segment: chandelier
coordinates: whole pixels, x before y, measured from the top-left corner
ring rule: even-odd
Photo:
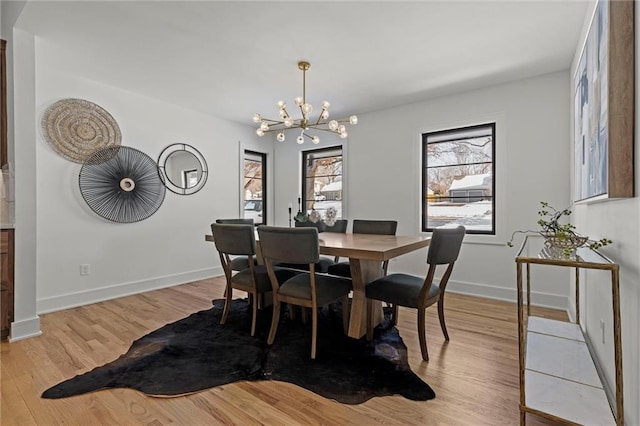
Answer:
[[[301,118],[295,118],[289,115],[285,101],[279,101],[277,105],[279,109],[280,119],[276,120],[266,118],[259,114],[255,114],[253,118],[254,123],[260,123],[256,133],[258,137],[270,132],[277,132],[276,139],[280,142],[284,142],[285,138],[285,131],[292,129],[300,129],[300,133],[296,140],[298,144],[303,144],[305,137],[309,138],[314,144],[319,144],[320,138],[316,135],[310,135],[306,132],[311,129],[325,131],[336,134],[341,138],[346,138],[348,134],[344,123],[357,124],[358,120],[357,116],[353,115],[348,118],[335,120],[335,119],[329,120],[329,110],[330,102],[324,101],[321,106],[321,112],[315,120],[310,117],[313,112],[313,106],[306,102],[306,72],[310,67],[310,63],[305,61],[300,61],[297,66],[303,73],[303,80],[302,97],[295,97],[295,104],[300,110],[301,114]]]

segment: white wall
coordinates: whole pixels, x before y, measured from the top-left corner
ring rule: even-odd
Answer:
[[[623,375],[625,414],[625,424],[634,425],[640,424],[640,346],[640,334],[638,330],[640,319],[640,201],[637,196],[640,185],[640,151],[638,141],[639,133],[636,129],[635,152],[635,176],[634,180],[636,197],[629,199],[609,201],[591,204],[578,204],[573,207],[574,216],[573,221],[580,232],[594,239],[605,237],[612,239],[613,244],[600,250],[620,265],[620,279]],[[613,390],[615,383],[612,316],[612,303],[610,275],[600,271],[589,271],[581,276],[581,299],[580,304],[583,327],[593,346],[599,364],[605,372],[608,386]],[[570,75],[574,74],[585,37],[588,24],[595,8],[595,2],[587,14],[583,37],[576,51]],[[636,66],[635,124],[640,123],[640,72]],[[640,18],[636,7],[635,26],[635,52],[636,58],[640,57]],[[603,344],[600,326],[600,320],[605,321],[605,338]]]
[[[497,219],[500,234],[497,238],[468,236],[450,283],[450,290],[515,301],[515,249],[504,246],[512,230],[536,228],[539,201],[546,200],[554,205],[565,206],[569,204],[569,95],[568,72],[561,72],[521,81],[372,113],[359,115],[359,125],[349,127],[349,139],[343,143],[348,152],[345,169],[346,219],[394,219],[399,221],[398,234],[420,234],[420,132],[497,120],[496,141],[496,170],[499,208]],[[300,172],[299,150],[314,148],[309,142],[300,146],[292,142],[276,145],[278,168],[275,181],[278,187],[276,222],[286,224],[286,205],[297,197]],[[532,299],[537,304],[566,308],[568,289],[568,271],[532,268],[536,286],[532,289]],[[391,262],[390,269],[417,274],[425,274],[425,252],[414,252]]]
[[[47,107],[61,98],[80,98],[89,100],[105,108],[119,124],[122,134],[122,145],[136,148],[156,160],[163,148],[174,143],[187,143],[199,149],[208,163],[209,177],[203,189],[194,195],[182,196],[167,191],[164,203],[156,213],[146,220],[131,224],[118,224],[103,219],[91,211],[82,198],[78,185],[78,174],[82,166],[62,158],[45,142],[39,125],[35,125],[35,140],[30,143],[35,155],[34,165],[17,163],[17,168],[36,177],[37,184],[35,221],[37,254],[34,267],[37,277],[37,312],[42,313],[133,293],[195,280],[220,274],[219,264],[212,244],[204,241],[204,234],[210,232],[209,224],[217,217],[237,217],[239,213],[239,181],[229,177],[238,176],[240,140],[246,139],[249,146],[254,143],[253,129],[179,107],[151,98],[73,76],[66,65],[57,62],[57,47],[37,37],[35,46],[36,89],[34,123],[38,123]],[[90,276],[80,276],[79,268],[82,263],[90,264]],[[21,229],[16,229],[19,241]]]

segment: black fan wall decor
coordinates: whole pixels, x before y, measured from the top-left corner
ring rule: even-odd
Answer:
[[[92,210],[102,217],[111,221],[121,223],[131,223],[143,220],[154,214],[159,208],[164,200],[166,189],[158,173],[158,167],[154,160],[146,154],[133,148],[124,146],[112,146],[95,151],[84,163],[79,174],[79,182],[80,190],[84,199]]]

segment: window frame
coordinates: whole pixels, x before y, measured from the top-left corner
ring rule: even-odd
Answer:
[[[255,227],[262,224],[266,225],[268,216],[268,193],[267,186],[268,182],[267,173],[267,155],[266,153],[248,149],[243,149],[241,178],[241,214],[244,219],[244,207],[247,201],[253,201],[251,200],[245,200],[245,194],[244,181],[247,177],[244,171],[244,166],[246,161],[258,161],[255,159],[247,157],[252,156],[260,158],[260,162],[262,166],[262,196],[261,200],[262,204],[262,223],[254,223]]]
[[[309,159],[308,157],[310,154],[335,151],[339,150],[342,164],[340,178],[341,176],[342,188],[341,192],[342,194],[340,201],[341,205],[341,214],[338,219],[345,217],[345,195],[344,180],[345,150],[343,145],[335,145],[324,147],[301,151],[301,189],[300,204],[298,207],[303,213],[307,212],[306,206],[309,201],[315,203],[316,200],[306,200],[307,187],[307,183],[306,165]],[[337,155],[327,155],[327,157],[332,157]]]
[[[476,129],[490,128],[492,138],[491,155],[491,195],[492,207],[491,230],[487,231],[467,229],[466,233],[477,236],[498,237],[503,233],[498,226],[497,217],[499,215],[498,210],[502,208],[498,204],[503,194],[498,195],[498,189],[500,186],[497,182],[498,171],[497,164],[498,160],[497,156],[499,151],[496,143],[499,124],[497,119],[489,119],[473,125],[449,126],[435,130],[424,130],[420,132],[421,175],[420,226],[421,232],[430,233],[434,230],[428,227],[428,171],[427,154],[426,150],[429,138],[435,135],[442,135],[466,132],[470,132]],[[441,143],[454,142],[460,138],[452,138],[430,143]],[[451,166],[461,165],[465,165],[466,163],[451,164]]]

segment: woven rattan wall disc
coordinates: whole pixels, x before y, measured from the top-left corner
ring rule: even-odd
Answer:
[[[101,107],[89,101],[69,98],[61,100],[51,105],[44,113],[42,123],[44,137],[54,150],[64,158],[77,163],[82,163],[96,150],[106,147],[120,145],[121,141],[121,134],[118,124],[110,114]]]

